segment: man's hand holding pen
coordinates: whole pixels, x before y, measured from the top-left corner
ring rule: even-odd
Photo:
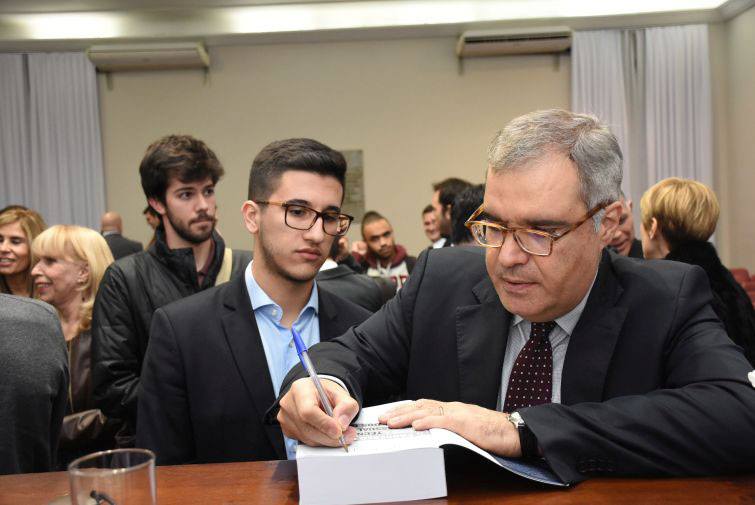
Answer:
[[[343,435],[347,445],[352,443],[356,436],[356,429],[349,425],[359,411],[359,404],[337,383],[327,379],[321,379],[321,383],[333,408],[333,417],[328,416],[321,405],[318,393],[310,378],[303,378],[294,382],[289,390],[280,402],[280,408],[277,418],[285,435],[308,445],[340,447],[339,437]]]

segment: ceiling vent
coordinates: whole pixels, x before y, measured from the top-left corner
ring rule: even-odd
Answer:
[[[205,68],[209,66],[209,56],[201,43],[150,43],[148,44],[133,44],[101,45],[93,46],[86,50],[86,54],[98,70],[103,72],[137,70],[161,70],[174,69]]]
[[[461,58],[470,57],[481,57],[522,54],[555,53],[563,52],[569,49],[571,45],[571,30],[567,27],[553,27],[532,28],[503,30],[486,30],[466,31],[459,38],[456,49],[457,56]]]

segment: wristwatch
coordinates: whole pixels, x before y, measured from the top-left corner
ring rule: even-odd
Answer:
[[[521,415],[517,412],[512,412],[507,415],[507,420],[513,424],[519,435],[521,451],[523,459],[533,459],[539,456],[538,451],[537,440],[535,436],[532,432],[526,425]]]

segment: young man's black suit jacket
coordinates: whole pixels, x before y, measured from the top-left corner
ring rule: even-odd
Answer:
[[[548,463],[562,480],[574,483],[592,475],[698,475],[753,470],[755,449],[755,390],[746,377],[751,368],[738,347],[731,342],[712,309],[708,281],[700,268],[669,261],[639,262],[604,251],[596,280],[585,308],[571,336],[562,373],[561,404],[548,404],[519,410],[525,422],[534,433]],[[485,270],[482,254],[472,248],[443,248],[422,254],[408,283],[377,314],[336,340],[321,344],[310,353],[318,372],[341,378],[361,405],[372,404],[405,389],[408,399],[429,398],[444,401],[460,401],[495,410],[501,383],[501,371],[512,315],[504,309]],[[302,372],[298,366],[284,379],[282,394]]]
[[[243,274],[222,285],[170,304],[156,311],[151,326],[149,343],[142,372],[137,431],[137,446],[154,450],[159,464],[174,464],[287,459],[280,427],[263,424],[263,416],[275,399],[265,355]],[[321,340],[327,340],[344,333],[348,328],[365,320],[371,312],[320,288],[318,314]]]

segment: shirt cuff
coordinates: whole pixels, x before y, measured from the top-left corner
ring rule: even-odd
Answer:
[[[343,381],[335,376],[318,374],[319,379],[326,379],[334,382],[343,388],[350,395],[352,394],[351,393],[348,389]]]

